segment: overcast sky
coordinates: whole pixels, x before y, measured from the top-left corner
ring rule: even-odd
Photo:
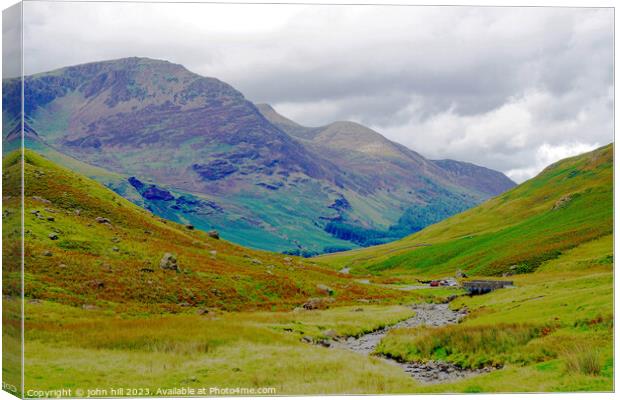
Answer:
[[[189,70],[229,82],[254,102],[270,102],[278,111],[304,125],[317,126],[341,119],[360,122],[430,158],[451,158],[499,169],[518,182],[531,177],[551,162],[612,142],[613,138],[613,9],[344,6],[170,4],[26,2],[24,10],[25,24],[24,41],[26,74],[79,63],[130,56],[142,56],[164,59],[185,65]]]

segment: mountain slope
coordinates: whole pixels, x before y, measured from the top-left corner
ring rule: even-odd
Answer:
[[[429,160],[402,145],[389,140],[377,132],[358,123],[347,121],[338,121],[322,127],[312,128],[304,127],[281,115],[268,104],[258,104],[257,107],[266,118],[285,132],[299,139],[320,154],[330,154],[329,159],[344,170],[363,171],[367,181],[383,182],[391,178],[395,184],[404,180],[409,181],[423,175],[440,176],[451,183],[477,191],[486,198],[497,195],[515,186],[513,182],[502,173],[472,164],[451,160]]]
[[[613,233],[613,145],[609,144],[592,152],[560,161],[548,167],[536,177],[501,195],[488,201],[481,205],[431,226],[418,233],[393,243],[361,250],[337,254],[321,258],[325,262],[337,267],[345,265],[369,271],[392,273],[403,271],[426,274],[452,274],[458,269],[479,275],[498,275],[504,273],[519,273],[535,271],[542,263],[558,258],[575,247],[609,236]],[[603,264],[609,260],[602,259]]]
[[[156,217],[95,182],[61,167],[31,151],[25,153],[24,181],[25,185],[25,294],[28,298],[49,300],[77,306],[107,308],[123,311],[178,311],[186,307],[214,307],[226,309],[273,308],[290,308],[303,303],[310,297],[325,296],[317,285],[328,285],[334,290],[333,301],[344,303],[356,298],[381,298],[398,295],[387,291],[358,284],[345,276],[316,267],[314,263],[278,254],[251,250],[211,237],[205,233]],[[18,152],[4,157],[4,217],[17,213],[20,199],[19,193],[20,165]],[[177,259],[167,264],[171,269],[160,268],[167,252]],[[19,294],[19,288],[6,285],[5,294]]]
[[[499,192],[485,184],[461,179],[414,152],[389,141],[368,128],[350,123],[336,123],[314,133],[281,118],[277,124],[270,122],[257,107],[231,86],[216,79],[199,76],[178,65],[163,61],[136,57],[78,65],[27,77],[24,81],[26,134],[26,146],[59,163],[98,180],[121,195],[162,217],[204,230],[219,229],[225,239],[256,248],[307,255],[391,241],[466,209]],[[20,105],[12,101],[21,88],[17,80],[3,81],[5,140],[17,143]],[[316,139],[317,143],[284,131],[296,129]],[[360,142],[359,151],[351,151],[345,146]]]
[[[483,193],[487,193],[491,196],[502,193],[514,187],[516,184],[505,175],[497,171],[470,163],[447,159],[442,160],[432,160],[433,163],[448,173],[454,181],[458,182],[460,185],[473,188]]]

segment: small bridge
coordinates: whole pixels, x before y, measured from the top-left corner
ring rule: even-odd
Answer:
[[[497,289],[500,289],[509,286],[513,286],[513,281],[482,280],[473,280],[471,281],[466,281],[462,283],[463,288],[464,288],[472,295],[485,294]]]

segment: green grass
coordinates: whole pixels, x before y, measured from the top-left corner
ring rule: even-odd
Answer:
[[[440,277],[461,269],[475,278],[505,273],[516,274],[507,278],[514,281],[515,288],[499,290],[484,296],[460,297],[450,304],[454,308],[467,307],[471,312],[463,323],[441,328],[411,328],[392,330],[376,350],[381,354],[408,361],[446,360],[465,367],[501,365],[501,370],[462,381],[429,387],[428,392],[583,391],[610,391],[613,387],[613,146],[609,145],[589,153],[561,161],[549,167],[538,176],[508,192],[470,210],[448,219],[400,241],[381,246],[319,257],[320,261],[333,268],[350,267],[354,273],[410,280],[421,277]]]
[[[576,348],[566,350],[565,360],[566,371],[571,374],[579,374],[597,376],[601,374],[603,366],[602,353],[600,349],[588,346]]]
[[[392,274],[405,271],[413,274],[424,275],[451,274],[458,269],[477,275],[499,275],[508,271],[531,272],[583,243],[595,241],[611,234],[613,229],[613,189],[612,184],[613,162],[613,145],[608,145],[590,153],[564,160],[549,167],[538,176],[499,196],[479,206],[438,223],[402,240],[380,246],[319,257],[320,261],[335,268],[350,266],[354,270],[371,272],[377,274]]]
[[[319,284],[329,285],[334,291],[333,304],[350,304],[361,298],[378,302],[400,303],[400,294],[394,290],[359,284],[354,279],[317,266],[313,261],[244,248],[226,241],[210,238],[204,231],[190,230],[182,225],[156,217],[149,212],[136,206],[98,183],[60,167],[33,152],[27,151],[24,171],[25,187],[25,270],[27,274],[25,293],[27,297],[54,301],[75,306],[94,306],[124,312],[185,312],[184,303],[194,307],[212,307],[231,310],[256,309],[291,309],[302,304],[310,298],[323,296],[317,288]],[[5,183],[10,197],[5,203],[5,210],[17,210],[19,206],[19,189],[20,166],[14,154],[5,160]],[[166,251],[178,258],[179,272],[159,269],[159,262]],[[20,289],[9,284],[5,288],[5,293],[17,293]],[[110,219],[110,224],[97,223],[98,216]],[[55,234],[59,239],[51,240],[49,234]]]
[[[466,367],[502,365],[503,369],[481,376],[454,383],[437,385],[428,389],[433,392],[449,391],[466,392],[475,389],[479,392],[513,391],[610,391],[613,387],[613,269],[608,263],[594,266],[601,255],[613,250],[611,241],[606,240],[596,245],[586,243],[558,260],[565,267],[565,271],[541,271],[514,277],[515,288],[498,290],[487,295],[470,297],[460,297],[450,304],[454,308],[466,307],[471,311],[462,324],[438,328],[393,329],[380,344],[377,352],[410,361],[436,359],[447,360]]]
[[[515,354],[518,348],[522,348],[535,338],[543,337],[549,328],[543,326],[520,324],[495,324],[491,325],[464,326],[456,328],[450,327],[431,329],[424,327],[393,330],[378,348],[377,352],[399,360],[425,362],[434,359],[448,361],[464,368],[481,368],[487,366],[494,366],[503,365],[508,362],[523,364],[530,360],[541,361],[545,360],[545,353],[529,352],[525,354]]]
[[[25,166],[26,287],[25,389],[92,388],[132,387],[148,389],[152,396],[158,388],[187,387],[275,387],[276,394],[449,393],[545,391],[611,391],[613,387],[613,262],[610,148],[563,161],[511,192],[402,241],[384,246],[312,260],[247,249],[156,217],[91,180],[60,167],[30,151]],[[456,295],[451,308],[467,307],[470,313],[461,324],[437,328],[392,329],[376,350],[402,360],[446,360],[467,367],[502,365],[500,370],[454,382],[423,386],[409,377],[400,367],[341,349],[330,349],[302,343],[303,336],[321,340],[330,329],[343,336],[356,336],[413,316],[406,303],[442,301]],[[462,290],[450,288],[398,290],[417,283],[413,278],[448,276],[458,267],[481,275],[503,271],[522,272],[510,277],[516,287],[473,297],[463,296]],[[19,265],[8,263],[3,271],[4,344],[18,347]],[[19,216],[19,165],[14,154],[4,160],[5,218]],[[3,230],[4,254],[17,255],[19,228]],[[5,380],[18,381],[16,352],[4,352]],[[158,269],[163,252],[175,253],[181,270],[177,273]],[[309,311],[298,309],[309,297],[327,297],[328,309]],[[567,192],[582,193],[553,211],[553,205]],[[326,284],[334,290],[333,296],[322,295],[316,285]],[[344,265],[354,266],[351,276],[333,272]],[[97,216],[109,218],[112,225],[96,223]],[[476,266],[466,266],[466,259],[477,256]],[[59,240],[49,240],[49,233],[57,233]]]
[[[138,318],[121,318],[96,310],[86,313],[82,310],[49,302],[33,304],[27,303],[26,372],[26,387],[42,389],[114,387],[118,386],[148,388],[153,392],[158,388],[181,387],[275,387],[278,394],[321,393],[396,393],[414,390],[417,385],[397,367],[343,350],[333,350],[303,343],[299,339],[307,335],[320,338],[325,330],[332,329],[341,334],[359,334],[413,315],[411,309],[399,306],[363,306],[364,311],[355,311],[357,307],[341,307],[319,311],[224,313]]]

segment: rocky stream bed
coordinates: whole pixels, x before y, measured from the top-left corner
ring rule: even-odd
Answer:
[[[407,327],[414,327],[423,325],[431,327],[438,327],[457,323],[467,314],[467,310],[451,310],[448,304],[420,304],[412,306],[417,315],[393,325],[376,330],[358,337],[336,337],[318,344],[331,348],[349,350],[360,354],[371,355],[381,340],[391,329]],[[408,374],[420,382],[431,384],[460,379],[492,371],[491,367],[476,369],[465,369],[453,364],[441,361],[417,362],[405,362],[381,356],[376,356],[388,363],[400,366]]]

